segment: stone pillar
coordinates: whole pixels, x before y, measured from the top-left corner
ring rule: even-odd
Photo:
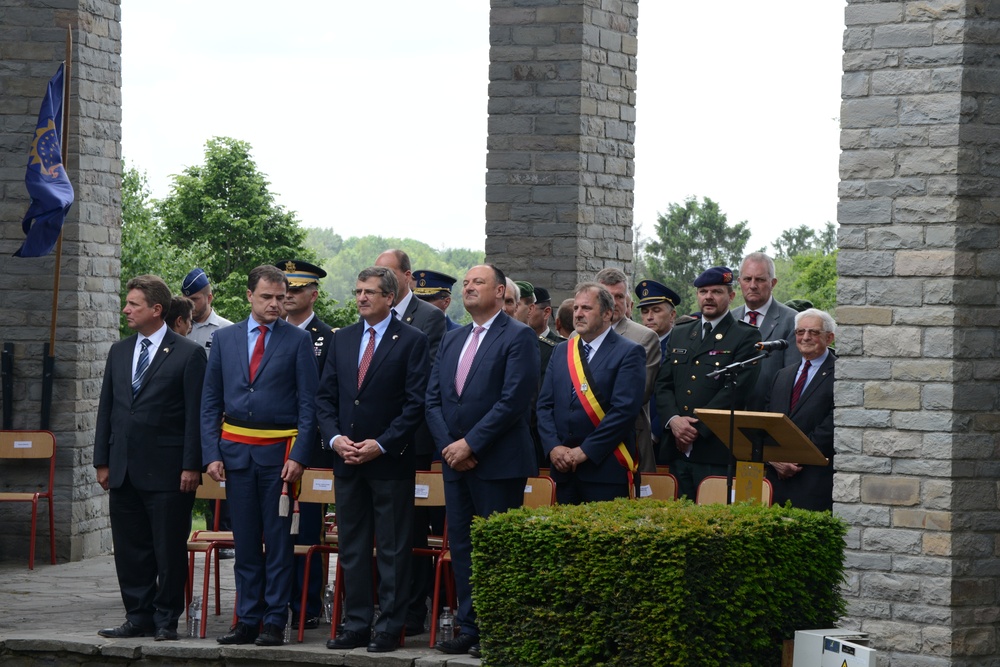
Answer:
[[[12,258],[23,239],[19,224],[30,203],[24,184],[25,167],[40,105],[49,79],[65,56],[66,27],[73,27],[73,80],[68,105],[72,113],[67,170],[77,198],[65,225],[56,338],[52,425],[57,440],[56,509],[57,556],[74,560],[111,551],[106,493],[97,486],[92,465],[93,432],[104,364],[111,343],[118,339],[121,151],[120,146],[120,8],[118,0],[53,0],[43,3],[26,3],[21,0],[0,0],[0,216],[0,297],[4,319],[0,342],[14,343],[14,428],[39,428],[43,344],[49,339],[55,258]],[[17,503],[0,506],[0,560],[17,561],[27,558],[28,513],[26,504]],[[5,489],[32,483],[39,467],[3,464],[0,481]],[[48,563],[48,530],[41,506],[35,567]]]
[[[847,547],[848,624],[870,633],[881,654],[880,665],[995,665],[1000,657],[997,630],[1000,617],[1000,538],[998,439],[998,344],[1000,253],[1000,72],[996,54],[1000,45],[1000,3],[995,0],[928,0],[917,2],[849,1],[846,16],[840,172],[838,322],[835,512],[851,524]]]
[[[637,33],[637,0],[491,0],[489,115],[486,202],[486,257],[517,279],[524,279],[552,290],[554,303],[568,295],[576,283],[611,265],[632,273],[632,231]]]

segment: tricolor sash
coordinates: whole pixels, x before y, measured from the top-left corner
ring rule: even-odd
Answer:
[[[581,337],[577,337],[575,345],[572,341],[567,346],[567,355],[569,372],[573,388],[580,403],[591,422],[597,427],[604,418],[606,411],[602,404],[601,397],[597,394],[594,381],[589,369],[589,365],[582,352],[583,341]],[[620,465],[627,471],[630,498],[635,498],[634,479],[634,474],[638,469],[638,463],[628,450],[624,442],[620,442],[613,453]]]

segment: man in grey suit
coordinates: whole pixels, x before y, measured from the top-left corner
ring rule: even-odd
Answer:
[[[796,311],[773,299],[772,292],[776,282],[774,261],[764,253],[756,252],[748,255],[743,259],[739,274],[739,285],[746,305],[733,309],[733,317],[759,328],[762,341],[783,340],[788,342],[787,349],[774,351],[762,361],[759,377],[749,396],[746,409],[752,411],[763,411],[767,394],[778,371],[791,364],[797,364],[802,358],[796,346],[793,332]]]
[[[186,542],[191,524],[191,513],[202,465],[199,418],[206,359],[206,349],[170,330],[163,321],[172,298],[169,290],[160,277],[144,274],[128,281],[125,313],[128,325],[137,333],[113,345],[105,367],[96,426],[93,462],[100,487],[110,491],[110,513],[117,574],[127,619],[120,627],[99,630],[101,637],[122,638],[153,635],[156,641],[177,640],[177,622],[184,609],[187,557]]]
[[[636,442],[638,451],[640,472],[656,472],[656,457],[652,439],[649,410],[649,400],[654,388],[662,357],[659,339],[655,332],[631,319],[632,308],[631,293],[627,277],[621,270],[613,268],[602,269],[596,276],[595,280],[606,287],[614,298],[615,303],[612,318],[612,327],[616,333],[642,346],[646,353],[646,379],[642,409],[636,420]]]

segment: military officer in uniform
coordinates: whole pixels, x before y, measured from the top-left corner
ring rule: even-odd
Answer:
[[[285,321],[307,331],[311,336],[318,373],[322,371],[333,333],[332,328],[320,320],[313,310],[318,296],[319,280],[328,274],[320,267],[301,260],[281,260],[274,265],[285,273],[288,283],[288,288],[284,299]],[[322,505],[313,503],[301,503],[300,508],[300,523],[299,532],[294,540],[296,544],[305,545],[319,544],[324,523],[324,509]],[[315,559],[311,565],[310,588],[307,598],[307,616],[305,627],[310,630],[318,627],[322,606],[322,572],[320,559]],[[297,628],[300,616],[301,594],[304,577],[304,559],[295,559],[296,571],[293,579],[291,605],[293,613],[293,627]],[[311,453],[310,467],[332,468],[332,452],[324,450],[318,439]]]
[[[661,364],[667,357],[669,341],[676,317],[676,309],[680,304],[680,296],[675,292],[661,283],[651,280],[643,280],[635,288],[642,324],[658,335],[661,352]],[[663,439],[663,425],[656,408],[655,394],[649,401],[649,407],[652,441],[658,464],[667,464],[667,458],[661,446]]]
[[[448,309],[451,304],[452,296],[451,290],[457,279],[446,274],[429,270],[418,270],[413,272],[413,279],[415,286],[412,290],[415,295],[422,300],[438,308],[445,313],[446,325],[446,331],[450,331],[461,327],[446,314]]]
[[[668,358],[660,368],[655,391],[658,413],[664,425],[665,445],[671,470],[678,478],[680,494],[694,500],[698,484],[705,476],[726,474],[730,456],[727,445],[694,416],[695,408],[728,409],[734,405],[737,410],[745,408],[748,394],[758,378],[759,366],[753,366],[740,372],[734,385],[727,384],[722,377],[708,377],[709,373],[735,362],[747,360],[756,354],[755,345],[761,340],[758,328],[735,319],[728,309],[734,296],[733,273],[728,267],[721,266],[707,269],[695,281],[701,318],[676,327],[671,336]]]

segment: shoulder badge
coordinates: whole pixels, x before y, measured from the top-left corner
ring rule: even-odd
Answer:
[[[557,343],[548,338],[544,335],[539,335],[538,338],[539,341],[553,348]]]

